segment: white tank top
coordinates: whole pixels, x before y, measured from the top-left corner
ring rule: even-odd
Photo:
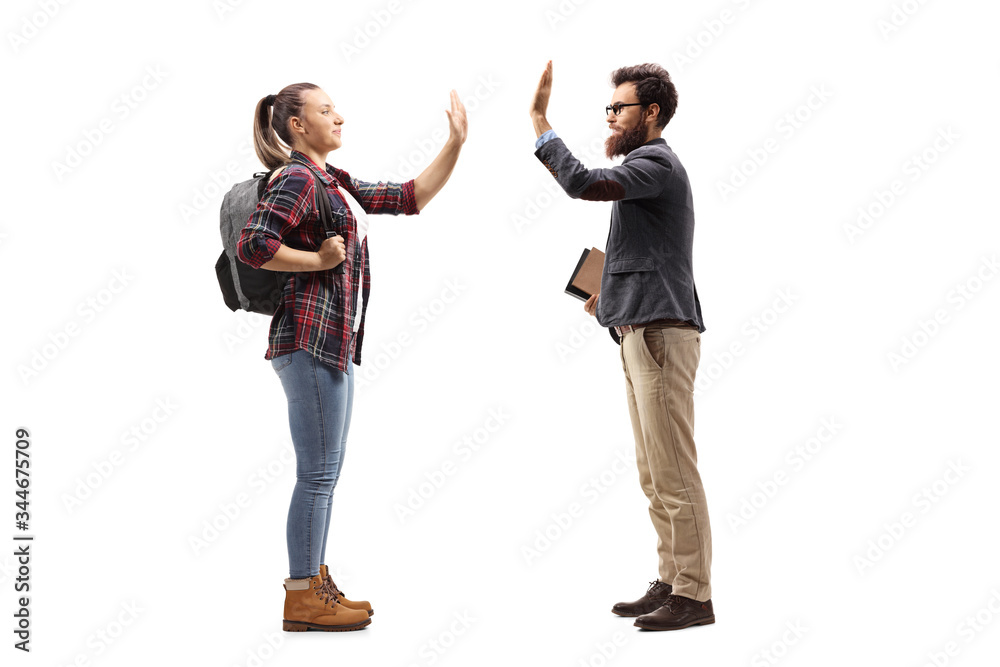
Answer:
[[[356,243],[359,249],[366,236],[368,227],[368,215],[361,205],[348,191],[338,184],[338,188],[351,210],[357,222],[357,234]],[[364,306],[364,298],[361,284],[359,282],[358,292],[358,296],[360,300],[357,307],[353,325],[353,332],[359,330],[362,311]],[[364,266],[361,266],[361,273],[363,281]],[[362,262],[364,262],[363,255],[362,256]]]

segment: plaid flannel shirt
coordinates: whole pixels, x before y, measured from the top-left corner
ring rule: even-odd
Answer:
[[[323,178],[334,216],[334,227],[345,240],[345,274],[336,274],[333,270],[294,272],[284,287],[281,301],[272,319],[269,334],[269,346],[264,358],[269,359],[301,349],[307,350],[321,361],[346,373],[350,362],[360,365],[366,311],[369,301],[370,283],[367,238],[357,247],[357,227],[354,215],[338,188],[338,183],[357,200],[368,214],[417,214],[413,180],[402,183],[383,182],[371,183],[352,178],[346,171],[327,165],[322,169],[302,152],[291,150],[291,160],[312,164]],[[237,248],[239,260],[257,269],[271,259],[281,244],[298,250],[316,251],[326,237],[315,203],[315,178],[308,167],[292,163],[268,185],[254,212],[243,229]],[[359,285],[363,296],[361,318],[353,351],[349,349]]]

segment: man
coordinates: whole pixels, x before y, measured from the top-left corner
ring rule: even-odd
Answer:
[[[619,342],[641,486],[649,501],[649,513],[658,536],[659,576],[638,601],[614,604],[613,613],[636,617],[635,626],[652,630],[672,630],[715,622],[710,586],[711,538],[706,500],[696,463],[693,403],[694,381],[700,357],[700,335],[705,329],[692,271],[693,212],[691,191],[685,169],[660,134],[676,110],[677,94],[667,72],[655,63],[617,69],[610,78],[615,89],[606,115],[612,134],[606,141],[607,157],[625,155],[622,165],[608,169],[587,169],[573,156],[545,119],[552,81],[552,61],[547,62],[529,111],[538,137],[535,154],[571,197],[596,201],[614,201],[600,292],[587,300],[584,307]]]

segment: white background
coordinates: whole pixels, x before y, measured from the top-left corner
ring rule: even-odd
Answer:
[[[5,451],[2,567],[4,664],[125,664],[290,665],[302,660],[378,665],[927,664],[982,665],[999,650],[1000,580],[996,531],[996,280],[997,7],[987,2],[573,2],[476,4],[427,0],[349,3],[55,2],[5,2],[3,63],[4,201],[0,250],[6,292],[2,429]],[[367,181],[411,178],[431,162],[447,129],[448,93],[455,88],[468,105],[469,135],[451,180],[418,217],[374,217],[370,230],[372,291],[344,472],[338,485],[327,559],[347,596],[371,600],[377,613],[363,632],[281,633],[287,507],[294,481],[284,394],[264,355],[268,322],[224,307],[214,274],[222,193],[261,168],[248,145],[256,100],[300,80],[320,84],[345,118],[343,144],[328,161]],[[655,537],[636,475],[619,348],[563,287],[583,247],[605,248],[611,205],[568,199],[535,157],[528,105],[545,62],[555,61],[550,123],[588,166],[613,166],[601,153],[611,70],[656,61],[671,71],[681,102],[663,136],[689,171],[696,211],[695,274],[706,323],[696,405],[699,460],[714,529],[713,597],[718,623],[679,632],[649,633],[610,613],[613,602],[638,598],[656,575]],[[18,426],[31,431],[31,655],[12,649],[15,595],[13,449]],[[457,470],[438,487],[422,486],[450,461]],[[411,493],[423,493],[423,505],[401,519]],[[862,229],[858,209],[875,212]]]

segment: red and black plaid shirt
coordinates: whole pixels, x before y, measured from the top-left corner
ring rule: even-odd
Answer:
[[[369,214],[417,214],[413,180],[402,183],[381,182],[371,183],[352,178],[346,171],[327,165],[322,169],[303,153],[292,149],[291,160],[312,164],[323,178],[334,216],[334,227],[345,240],[345,274],[337,274],[332,270],[295,272],[285,286],[280,304],[271,321],[266,360],[304,348],[322,361],[346,373],[350,360],[360,366],[365,319],[370,289],[367,237],[357,248],[357,227],[355,217],[338,189],[338,184],[350,193]],[[241,234],[237,249],[240,260],[256,268],[270,260],[281,244],[299,250],[316,251],[326,237],[315,203],[315,179],[308,167],[292,162],[270,183]],[[353,351],[349,350],[359,284],[363,295],[361,318]]]

